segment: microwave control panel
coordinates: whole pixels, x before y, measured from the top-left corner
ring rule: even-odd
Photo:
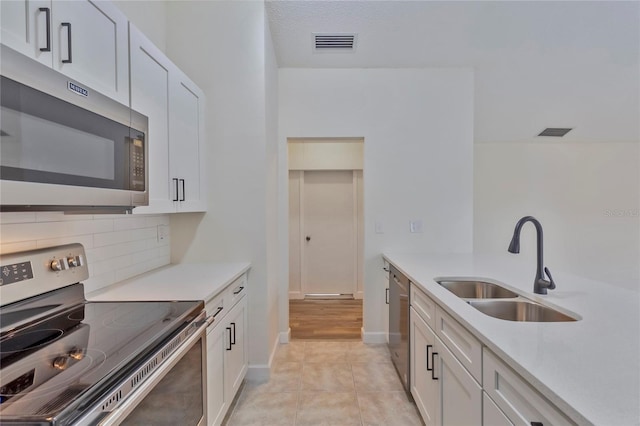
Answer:
[[[130,149],[130,189],[144,191],[145,189],[145,156],[144,141],[142,137],[131,138]]]

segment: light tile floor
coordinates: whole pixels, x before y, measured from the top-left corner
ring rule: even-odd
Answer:
[[[341,426],[360,425],[419,426],[423,424],[415,405],[408,400],[395,370],[390,360],[386,345],[366,345],[358,341],[341,342],[295,341],[280,346],[275,356],[270,381],[260,384],[246,383],[227,422],[227,426],[270,425],[279,426],[330,425]]]

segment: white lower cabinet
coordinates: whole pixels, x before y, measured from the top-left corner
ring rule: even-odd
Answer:
[[[412,283],[411,288],[410,335],[411,393],[426,425],[459,426],[470,425],[503,426],[576,425],[573,422],[492,352],[485,347],[461,324],[439,306],[424,292]]]
[[[552,425],[576,425],[554,406],[550,403],[536,390],[514,371],[500,360],[495,354],[484,347],[483,356],[483,365],[484,387],[486,393],[504,413],[511,423],[515,425],[529,426]]]
[[[410,347],[411,393],[422,417],[427,426],[436,425],[436,411],[438,400],[438,383],[433,379],[432,366],[435,361],[431,359],[436,339],[435,333],[417,313],[412,306],[410,309]]]
[[[225,348],[225,391],[231,395],[235,395],[241,384],[245,376],[248,366],[248,356],[246,340],[247,308],[247,298],[243,297],[232,309],[227,316],[227,320]]]
[[[436,352],[433,368],[439,388],[440,404],[437,419],[437,425],[475,425],[480,424],[482,416],[482,388],[437,336],[435,348]]]
[[[411,392],[426,425],[476,425],[481,423],[482,415],[482,389],[473,377],[454,356],[412,306],[410,311],[411,349]]]
[[[482,424],[486,426],[513,426],[513,424],[486,393],[487,392],[483,392],[483,411]]]
[[[215,306],[224,306],[214,323],[207,329],[207,425],[221,425],[234,398],[246,374],[248,366],[247,325],[247,298],[244,293],[233,305],[226,302],[233,299],[233,289],[229,289],[224,297]],[[227,305],[232,308],[227,311]]]
[[[214,326],[210,326],[207,335],[207,416],[209,425],[214,425],[221,424],[225,414],[226,408],[229,402],[225,403],[224,381],[225,335],[225,328],[222,323]]]
[[[389,274],[388,270],[389,266],[385,260],[380,280],[381,278],[381,287],[384,288],[385,305],[383,307],[383,327],[385,333],[386,343],[389,344],[389,290]]]

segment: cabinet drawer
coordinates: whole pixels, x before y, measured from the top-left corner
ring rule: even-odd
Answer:
[[[207,316],[215,315],[215,321],[219,321],[227,312],[227,308],[225,302],[225,292],[222,292],[217,295],[205,303],[205,308]]]
[[[229,300],[228,306],[229,308],[233,307],[238,300],[239,300],[246,294],[247,276],[248,275],[244,274],[238,278],[229,286],[228,291],[228,302]]]
[[[435,328],[436,316],[436,303],[413,284],[411,284],[410,293],[410,304],[428,325],[433,329]]]
[[[487,393],[496,404],[505,414],[514,425],[529,426],[535,422],[545,425],[575,425],[527,382],[500,360],[490,351],[485,348],[483,355],[484,388]]]
[[[479,383],[482,383],[482,345],[475,337],[441,308],[437,305],[436,310],[436,319],[435,330],[437,334],[448,348]]]

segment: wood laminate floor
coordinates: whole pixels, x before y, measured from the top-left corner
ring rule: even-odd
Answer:
[[[290,312],[289,319],[292,339],[332,339],[360,339],[362,323],[362,300],[328,300],[309,299],[305,300],[289,300]]]

